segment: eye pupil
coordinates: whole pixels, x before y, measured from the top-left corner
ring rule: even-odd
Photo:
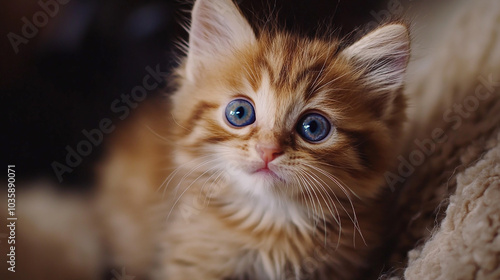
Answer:
[[[239,119],[242,119],[243,118],[245,114],[245,110],[244,108],[240,106],[241,107],[238,107],[234,113]]]
[[[313,121],[309,123],[308,126],[309,131],[312,131],[310,132],[315,133],[317,131],[318,127],[318,123],[315,121]]]
[[[225,113],[227,121],[232,125],[236,127],[243,127],[251,124],[255,122],[255,112],[252,104],[248,101],[244,99],[235,99],[227,105]]]
[[[322,140],[327,137],[331,129],[330,122],[323,116],[317,113],[312,113],[306,115],[301,119],[297,125],[297,131],[301,137],[310,142],[318,142]]]

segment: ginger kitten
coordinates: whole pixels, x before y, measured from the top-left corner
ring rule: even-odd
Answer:
[[[382,212],[377,196],[384,187],[383,174],[391,163],[405,117],[405,99],[402,94],[403,78],[409,55],[409,37],[407,27],[397,23],[382,26],[344,49],[338,40],[309,39],[277,31],[260,30],[258,37],[231,0],[198,0],[194,5],[187,58],[176,73],[175,82],[178,87],[171,97],[168,110],[149,112],[149,120],[165,140],[159,149],[143,138],[126,132],[125,149],[109,164],[122,166],[121,173],[111,172],[101,184],[103,209],[129,195],[126,203],[117,203],[123,212],[132,212],[131,223],[145,224],[134,234],[138,243],[121,241],[112,234],[109,240],[111,251],[129,262],[156,262],[161,269],[157,277],[161,279],[351,279],[364,276],[383,235]],[[159,205],[164,229],[148,226],[152,219],[141,203]],[[136,247],[138,252],[148,251],[158,242],[162,244],[159,261],[149,256],[143,258],[119,247]]]

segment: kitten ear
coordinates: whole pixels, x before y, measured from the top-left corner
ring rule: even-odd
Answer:
[[[192,15],[192,21],[190,31],[189,48],[187,62],[187,71],[188,79],[193,81],[200,72],[207,69],[208,65],[207,60],[223,55],[233,51],[237,48],[247,44],[252,44],[257,40],[251,27],[235,5],[231,0],[197,0],[193,8]]]
[[[401,88],[403,84],[404,75],[409,58],[410,48],[410,42],[409,33],[407,27],[401,24],[390,24],[381,27],[371,32],[349,47],[345,49],[342,53],[346,58],[354,62],[364,74],[364,80],[369,87],[375,91],[392,92]]]

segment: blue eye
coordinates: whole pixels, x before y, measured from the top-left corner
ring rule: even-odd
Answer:
[[[249,125],[255,122],[255,113],[253,105],[249,101],[242,99],[235,99],[228,104],[225,111],[225,115],[228,122],[232,125],[237,127],[241,127]]]
[[[330,122],[326,118],[319,114],[315,113],[311,113],[306,115],[301,119],[297,125],[297,131],[301,136],[303,138],[307,141],[312,142],[318,142],[324,139],[329,134],[331,127]]]

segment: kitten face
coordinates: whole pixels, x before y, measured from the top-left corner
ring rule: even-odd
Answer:
[[[336,54],[337,46],[320,41],[313,43],[279,34],[259,46],[250,47],[234,56],[219,62],[214,71],[204,76],[183,95],[176,98],[176,107],[181,107],[176,117],[191,133],[183,129],[179,139],[183,163],[205,156],[214,161],[198,170],[210,173],[225,170],[231,185],[252,194],[265,195],[269,192],[296,194],[311,186],[318,188],[324,187],[339,194],[344,194],[343,188],[347,187],[360,194],[373,192],[364,184],[365,180],[372,180],[377,170],[383,170],[393,132],[386,120],[380,119],[373,99],[369,95],[354,67],[344,58]],[[235,110],[242,110],[256,120],[240,127],[230,123],[227,116],[228,105]],[[313,133],[323,132],[325,138],[315,141],[307,138],[300,130],[308,116],[313,119],[306,122],[313,125],[320,125],[322,120],[327,124]]]
[[[177,141],[176,159],[179,165],[184,165],[195,174],[224,182],[232,187],[249,194],[265,197],[272,193],[295,197],[303,195],[312,196],[325,192],[343,196],[373,196],[379,187],[382,171],[386,169],[391,153],[391,144],[398,133],[403,120],[404,100],[400,93],[401,75],[406,65],[408,46],[406,28],[399,25],[381,28],[345,50],[341,50],[337,41],[312,40],[284,34],[263,32],[257,39],[241,15],[231,15],[238,19],[225,25],[217,14],[212,20],[209,13],[218,13],[207,6],[197,8],[204,13],[202,17],[193,16],[189,53],[186,67],[180,71],[180,88],[173,97],[174,105],[173,117],[179,125],[175,128]]]

